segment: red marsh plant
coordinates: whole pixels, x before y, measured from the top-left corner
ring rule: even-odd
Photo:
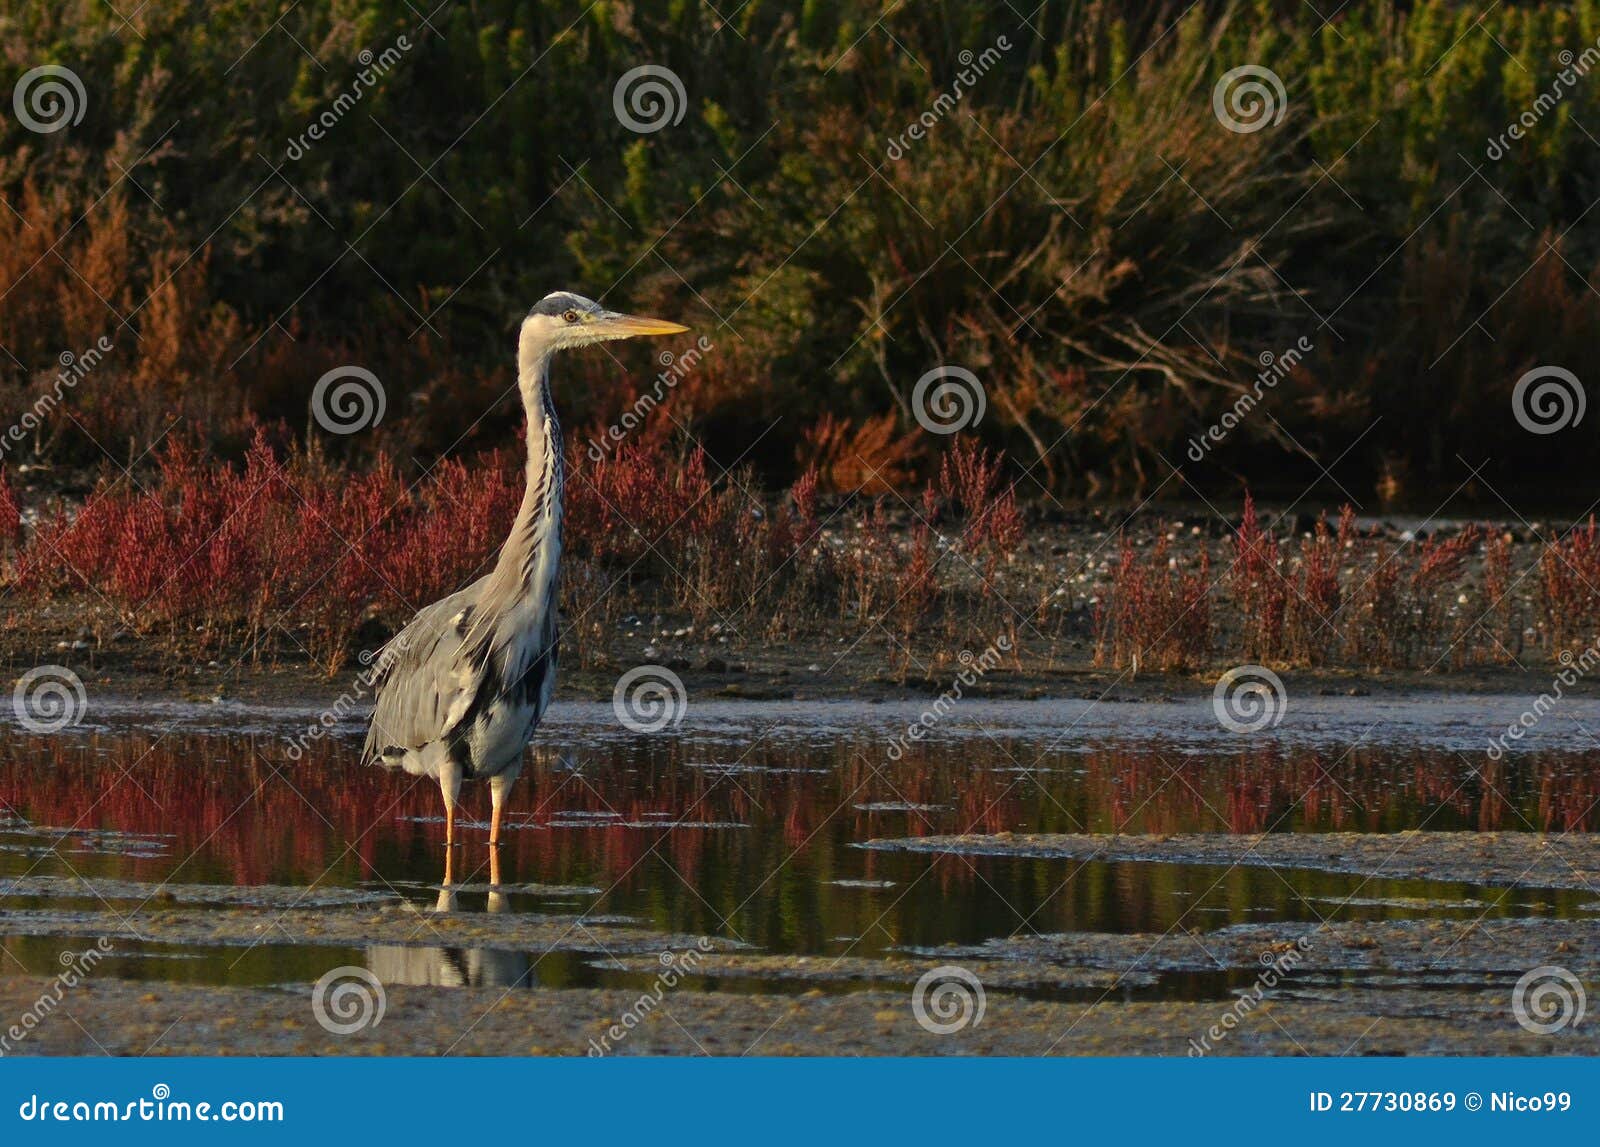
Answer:
[[[1587,523],[1546,544],[1539,560],[1539,578],[1543,608],[1543,622],[1555,650],[1576,652],[1596,641],[1600,631],[1600,531],[1592,514]]]
[[[1130,670],[1184,671],[1198,668],[1208,660],[1211,647],[1211,586],[1209,553],[1203,546],[1192,569],[1182,572],[1170,555],[1166,537],[1159,538],[1146,558],[1139,555],[1132,541],[1124,534],[1108,591],[1096,610],[1096,662]]]
[[[0,555],[4,554],[4,547],[15,547],[19,545],[22,537],[21,511],[14,492],[11,488],[5,467],[0,467]]]
[[[925,509],[941,502],[963,518],[962,545],[985,556],[987,574],[992,575],[996,563],[1001,556],[1015,550],[1022,533],[1022,519],[1016,502],[1014,485],[1005,484],[1002,471],[1003,455],[995,454],[965,439],[959,439],[941,460],[936,486],[936,499],[924,498]]]
[[[1522,646],[1511,540],[1471,524],[1452,536],[1398,544],[1358,531],[1353,509],[1344,507],[1335,528],[1323,517],[1299,540],[1297,552],[1264,525],[1253,501],[1247,495],[1225,576],[1212,583],[1206,551],[1179,559],[1171,556],[1164,537],[1144,557],[1126,537],[1095,616],[1097,663],[1118,667],[1180,669],[1216,663],[1251,661],[1292,666],[1344,665],[1361,668],[1430,668],[1439,663],[1512,662]],[[1545,547],[1538,562],[1545,622],[1559,652],[1600,626],[1600,532],[1591,525]]]
[[[599,460],[571,457],[563,612],[578,663],[603,667],[666,635],[729,647],[822,635],[877,649],[897,676],[934,675],[956,651],[1032,625],[1009,604],[1050,578],[1043,562],[1019,561],[1024,517],[996,454],[957,440],[915,498],[856,495],[823,507],[821,473],[813,468],[777,498],[758,493],[749,474],[723,473],[701,448],[641,435]],[[357,471],[259,428],[237,464],[218,463],[188,439],[173,438],[138,477],[108,476],[79,504],[62,500],[32,508],[26,525],[9,475],[0,471],[0,577],[19,601],[71,595],[89,602],[99,623],[255,657],[299,652],[332,672],[360,645],[373,646],[420,605],[466,584],[487,570],[522,497],[522,458],[511,448],[439,463],[410,479],[385,456]],[[1519,582],[1537,587],[1537,608],[1554,651],[1589,641],[1600,625],[1600,529],[1592,522],[1545,546],[1534,567],[1517,572],[1509,539],[1470,528],[1450,537],[1399,543],[1359,532],[1350,508],[1295,540],[1277,537],[1248,497],[1224,569],[1214,577],[1208,547],[1180,553],[1163,533],[1150,544],[1125,533],[1098,592],[1093,628],[1096,663],[1135,670],[1196,671],[1239,661],[1372,668],[1510,661],[1520,649]]]
[[[1339,620],[1346,656],[1354,665],[1370,667],[1423,667],[1430,658],[1448,656],[1463,633],[1455,628],[1465,563],[1476,547],[1481,532],[1473,525],[1451,538],[1396,546],[1381,541],[1365,548],[1352,576],[1355,584],[1346,590],[1346,603]]]
[[[1253,499],[1247,492],[1241,522],[1234,537],[1234,559],[1228,573],[1242,639],[1241,655],[1246,659],[1260,661],[1275,659],[1282,654],[1283,630],[1290,594],[1290,585],[1283,570],[1283,559],[1276,537],[1260,523]]]
[[[1318,518],[1310,537],[1302,539],[1299,559],[1291,581],[1286,605],[1285,638],[1288,655],[1297,662],[1308,665],[1321,665],[1333,660],[1335,642],[1318,639],[1339,613],[1343,602],[1340,569],[1344,554],[1352,547],[1355,534],[1354,510],[1347,506],[1341,512],[1336,532],[1329,529],[1325,515]]]

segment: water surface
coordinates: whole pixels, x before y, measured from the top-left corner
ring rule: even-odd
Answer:
[[[675,934],[712,936],[775,954],[867,957],[1032,933],[1205,931],[1231,924],[1334,919],[1592,914],[1595,895],[1257,868],[904,854],[858,848],[869,838],[999,832],[1394,832],[1406,829],[1589,832],[1599,825],[1600,763],[1584,728],[1600,729],[1600,704],[1567,702],[1503,760],[1490,761],[1483,748],[1526,704],[1515,698],[1369,700],[1307,698],[1273,731],[1245,736],[1220,728],[1208,703],[965,702],[898,759],[890,744],[925,708],[915,704],[697,704],[673,734],[639,735],[620,727],[609,705],[558,705],[510,802],[503,880],[561,889],[510,893],[494,907],[516,912],[626,920]],[[9,725],[0,734],[0,875],[106,876],[148,882],[381,889],[431,907],[441,878],[444,834],[438,792],[431,782],[359,766],[360,724],[340,724],[293,760],[288,741],[316,718],[315,710],[100,703],[81,728],[42,736]],[[135,978],[245,984],[302,983],[341,963],[365,963],[389,983],[595,984],[607,975],[602,929],[590,954],[379,946],[358,950],[265,941],[245,950],[123,943],[105,968]],[[138,903],[13,896],[0,900],[0,945],[9,969],[51,974],[67,941],[5,935],[4,913],[44,907],[126,911]],[[468,786],[463,912],[486,910],[487,790]],[[1193,978],[1153,990],[1211,993],[1226,985]],[[792,990],[772,981],[725,988]]]

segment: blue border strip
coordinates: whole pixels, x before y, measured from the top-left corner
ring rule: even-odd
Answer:
[[[258,1141],[390,1134],[409,1144],[427,1136],[498,1134],[525,1141],[609,1139],[620,1133],[832,1147],[837,1144],[1060,1142],[1096,1135],[1108,1142],[1260,1142],[1263,1135],[1297,1144],[1408,1143],[1445,1131],[1455,1143],[1488,1142],[1530,1133],[1591,1137],[1600,1124],[1600,1060],[1592,1059],[1371,1059],[569,1059],[104,1059],[0,1060],[0,1134],[7,1144],[40,1140],[133,1143]]]

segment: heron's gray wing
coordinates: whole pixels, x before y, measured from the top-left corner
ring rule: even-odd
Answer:
[[[470,623],[481,581],[424,608],[378,653],[378,670],[373,679],[378,693],[362,756],[363,763],[372,763],[394,751],[417,750],[444,737],[468,713],[480,681],[461,645]]]

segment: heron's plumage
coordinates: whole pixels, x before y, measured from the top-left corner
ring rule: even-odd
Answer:
[[[557,599],[564,478],[561,432],[548,382],[549,354],[521,355],[519,376],[528,428],[525,492],[518,514],[493,569],[466,588],[422,609],[378,655],[377,697],[362,760],[437,778],[446,761],[454,761],[465,780],[519,772],[522,752],[553,697],[558,655]]]
[[[502,800],[521,769],[522,754],[553,699],[558,661],[557,591],[562,544],[562,512],[565,475],[560,430],[549,384],[550,359],[557,351],[613,339],[683,332],[681,324],[608,311],[592,301],[568,292],[553,292],[534,306],[522,322],[518,344],[518,379],[527,427],[527,457],[524,495],[516,519],[491,571],[462,590],[424,608],[381,650],[373,676],[377,694],[362,760],[438,779],[446,805],[446,842],[453,842],[454,808],[462,780],[488,778],[493,806],[490,841],[497,844]]]

